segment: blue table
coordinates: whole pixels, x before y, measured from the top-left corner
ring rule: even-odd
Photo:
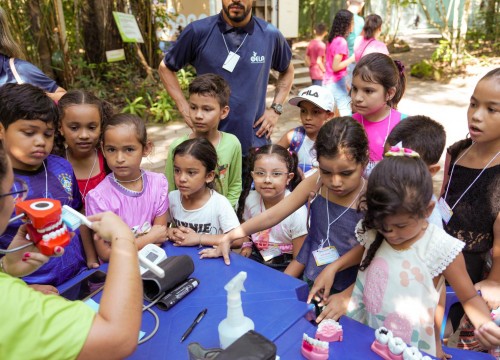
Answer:
[[[197,288],[168,311],[163,311],[153,308],[160,318],[160,328],[153,338],[138,347],[131,359],[188,359],[187,347],[190,342],[198,342],[205,348],[219,347],[218,324],[227,316],[227,293],[224,289],[224,285],[241,271],[246,271],[248,275],[244,285],[247,292],[242,292],[243,312],[254,321],[256,331],[273,341],[285,332],[307,313],[308,307],[305,301],[308,294],[308,284],[253,261],[235,254],[231,254],[231,266],[225,265],[222,259],[214,259],[200,260],[196,248],[173,247],[170,243],[164,247],[168,256],[181,255],[191,255],[195,265],[195,270],[191,276],[196,278],[201,282]],[[184,342],[180,344],[180,337],[203,308],[208,308],[207,315]],[[146,312],[140,329],[148,334],[154,329],[154,317]],[[85,276],[81,275],[60,287],[61,292]],[[101,293],[93,298],[99,303]]]
[[[378,355],[371,351],[370,347],[374,339],[374,330],[367,326],[345,316],[339,319],[344,331],[344,337],[342,342],[338,342],[330,343],[329,359],[334,360],[361,359],[365,360],[375,359],[373,360],[382,359]],[[309,336],[314,337],[317,328],[304,318],[300,318],[294,326],[282,334],[275,342],[278,349],[278,353],[282,359],[292,360],[297,359],[305,359],[300,353],[303,333],[307,333]],[[492,357],[487,354],[455,349],[444,347],[445,351],[453,356],[453,360],[492,360]]]
[[[303,332],[314,337],[316,327],[304,318],[309,308],[305,302],[308,294],[308,286],[303,282],[253,261],[235,254],[231,254],[231,266],[226,266],[221,259],[199,260],[197,248],[174,247],[169,243],[164,246],[168,256],[181,255],[190,255],[194,262],[195,269],[192,275],[200,281],[200,285],[190,294],[168,311],[163,311],[153,308],[160,318],[160,328],[152,339],[141,345],[129,359],[173,359],[177,360],[188,359],[187,347],[190,342],[198,342],[205,348],[219,347],[217,325],[226,317],[227,292],[223,289],[226,283],[241,271],[246,271],[248,275],[244,285],[247,292],[242,292],[243,312],[254,321],[255,330],[276,343],[279,357],[283,360],[304,359],[300,352]],[[345,316],[340,319],[344,329],[344,341],[330,344],[330,359],[381,359],[369,349],[374,337],[374,330]],[[488,355],[460,350],[445,348],[447,352],[452,354],[454,360],[461,359],[473,360],[492,359]],[[203,308],[208,308],[207,315],[184,342],[180,344],[180,337]],[[141,328],[147,335],[154,329],[154,317],[146,312],[143,316]],[[87,271],[58,288],[62,292],[84,277]],[[98,303],[101,296],[100,292],[94,298]],[[103,265],[100,269],[107,271],[107,265]]]

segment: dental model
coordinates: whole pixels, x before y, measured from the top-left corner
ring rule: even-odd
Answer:
[[[302,355],[307,359],[312,360],[327,360],[329,356],[329,343],[324,341],[317,340],[310,337],[304,333],[303,338],[301,350]]]
[[[423,356],[417,347],[408,347],[400,337],[394,337],[392,332],[384,327],[379,327],[375,332],[375,339],[371,346],[372,351],[373,351],[384,359],[387,360],[431,360],[430,356]]]
[[[318,328],[316,334],[316,339],[323,341],[329,342],[342,341],[343,339],[343,331],[342,326],[336,321],[332,319],[324,319],[319,323]]]
[[[39,249],[42,254],[49,256],[54,255],[56,247],[64,247],[68,245],[70,241],[70,234],[66,225],[63,221],[61,205],[60,201],[51,199],[43,199],[26,200],[15,205],[16,215],[23,215],[22,220],[27,223],[27,230],[29,238]]]

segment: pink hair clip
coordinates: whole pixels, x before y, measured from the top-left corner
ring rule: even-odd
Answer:
[[[411,157],[415,158],[419,158],[420,156],[418,153],[411,149],[402,147],[394,146],[392,146],[389,151],[385,153],[385,157],[398,156]]]

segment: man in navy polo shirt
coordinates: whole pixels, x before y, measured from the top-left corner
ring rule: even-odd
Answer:
[[[159,68],[160,76],[165,87],[176,103],[186,122],[190,127],[189,105],[182,92],[175,73],[187,64],[194,65],[198,74],[215,73],[225,78],[231,87],[230,110],[229,116],[225,120],[220,122],[219,129],[236,135],[242,144],[243,157],[247,155],[250,147],[258,147],[266,144],[276,125],[284,103],[292,85],[294,72],[291,60],[291,50],[282,34],[272,25],[261,19],[252,16],[252,0],[222,0],[223,9],[220,14],[202,19],[191,23],[184,29],[176,42],[167,52]],[[273,102],[270,108],[266,109],[266,91],[271,67],[280,73]]]

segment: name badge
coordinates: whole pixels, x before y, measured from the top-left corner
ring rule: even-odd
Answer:
[[[438,201],[438,209],[443,221],[444,221],[447,225],[450,220],[453,214],[453,211],[449,206],[442,196]]]
[[[339,258],[339,254],[335,246],[329,246],[313,251],[313,255],[315,259],[317,267],[321,266],[326,265],[331,263]]]
[[[282,254],[282,253],[279,247],[272,246],[265,250],[261,250],[260,253],[263,258],[266,262]]]
[[[228,55],[222,67],[224,69],[232,73],[236,65],[240,58],[241,57],[237,54],[231,51]]]

